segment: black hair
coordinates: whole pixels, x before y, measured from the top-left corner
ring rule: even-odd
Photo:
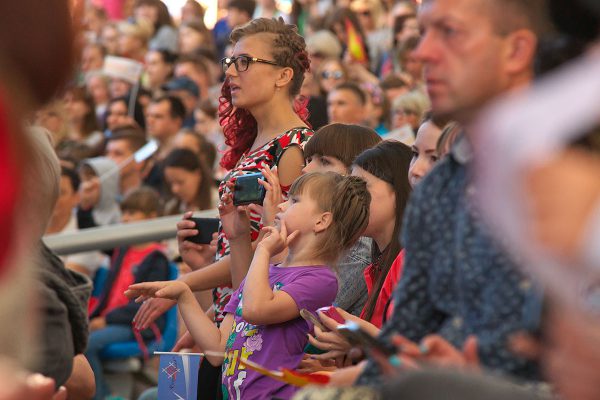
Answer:
[[[81,182],[79,176],[75,170],[74,169],[63,166],[61,168],[61,177],[64,176],[68,178],[70,182],[72,188],[74,192],[77,192],[79,188]]]
[[[201,157],[189,149],[178,148],[169,153],[162,163],[163,170],[169,167],[180,168],[190,172],[199,172],[201,176],[200,186],[197,188],[195,202],[197,207],[201,210],[210,209],[212,204],[212,191],[213,181],[212,174]],[[166,214],[170,214],[178,212],[180,202],[176,202],[174,206],[166,210]]]
[[[134,109],[133,118],[134,120],[142,130],[145,130],[145,117],[143,111],[143,107],[136,97],[134,104]],[[123,102],[129,113],[130,95],[129,95],[114,98],[109,100],[104,117],[104,128],[107,129],[107,119],[111,105],[118,102]]]
[[[184,105],[182,101],[178,97],[171,95],[165,95],[153,99],[151,103],[159,103],[165,101],[169,103],[169,112],[172,119],[178,118],[184,121],[186,114],[186,110]]]
[[[227,5],[227,9],[234,8],[246,13],[249,17],[250,18],[252,18],[256,7],[256,3],[255,0],[230,0]]]
[[[412,152],[410,147],[398,141],[384,141],[374,147],[365,151],[358,156],[353,164],[389,184],[394,190],[396,202],[395,206],[396,214],[394,229],[390,244],[384,249],[379,249],[375,243],[373,247],[373,261],[378,272],[373,288],[365,306],[365,319],[370,320],[373,314],[378,297],[384,282],[393,262],[398,255],[402,248],[399,237],[404,211],[411,191],[411,187],[408,178],[408,171],[412,157]]]
[[[343,90],[347,90],[352,92],[358,97],[360,102],[363,106],[367,104],[367,98],[365,92],[356,84],[352,82],[345,82],[336,86],[333,90],[336,91]]]

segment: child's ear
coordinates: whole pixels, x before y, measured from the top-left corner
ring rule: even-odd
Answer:
[[[315,233],[319,233],[324,231],[329,228],[329,227],[332,223],[333,218],[331,212],[324,212],[326,213],[322,213],[315,224],[314,231]]]

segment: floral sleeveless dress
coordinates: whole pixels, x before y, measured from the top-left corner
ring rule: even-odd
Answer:
[[[289,130],[268,142],[259,148],[242,156],[236,167],[227,174],[219,186],[219,199],[226,190],[226,183],[234,180],[239,176],[251,173],[259,172],[261,168],[271,168],[277,164],[282,154],[290,147],[297,146],[303,149],[307,142],[314,133],[314,130],[304,127]],[[213,290],[213,302],[215,313],[215,322],[219,325],[223,319],[223,310],[229,301],[234,289],[227,287],[218,287]],[[220,226],[218,234],[216,261],[229,254],[229,244],[225,234]],[[260,214],[250,213],[251,227],[251,237],[253,241],[257,238],[262,227],[261,222],[261,218]],[[283,198],[287,198],[289,187],[282,187]]]

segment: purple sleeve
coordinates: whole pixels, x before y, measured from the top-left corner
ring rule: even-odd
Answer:
[[[224,314],[230,314],[228,313],[234,314],[238,306],[240,299],[240,292],[241,294],[244,286],[245,280],[245,278],[241,283],[238,289],[233,292],[230,298],[230,300],[224,308],[223,310]]]
[[[285,285],[280,289],[291,296],[296,303],[299,310],[304,309],[314,312],[319,308],[330,305],[334,302],[338,288],[337,278],[333,272],[327,268],[315,268],[314,270],[306,272],[295,278],[294,281]]]

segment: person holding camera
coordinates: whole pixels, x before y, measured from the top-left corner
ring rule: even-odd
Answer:
[[[228,191],[227,185],[240,176],[277,166],[284,196],[293,181],[300,175],[304,164],[303,147],[314,132],[306,124],[307,113],[306,104],[296,99],[310,64],[304,40],[298,33],[296,28],[279,20],[259,18],[234,30],[230,36],[234,46],[233,56],[222,59],[222,65],[226,78],[222,88],[219,110],[219,117],[229,149],[221,161],[221,165],[230,171],[218,189],[220,197]],[[245,276],[249,266],[231,264],[229,257],[229,245],[225,234],[220,229],[216,256],[217,262],[179,278],[194,290],[214,289],[214,321],[218,326],[223,320],[223,310],[234,290]],[[204,262],[202,247],[183,239],[198,234],[194,221],[183,220],[178,223],[178,236],[182,258],[193,268]],[[152,299],[143,305],[134,320],[138,327],[148,326],[151,322],[175,304],[172,300]],[[261,228],[260,215],[252,212],[250,216],[252,241],[256,239]],[[213,368],[213,384],[217,382],[220,368]],[[207,398],[214,398],[203,381]],[[200,369],[210,369],[206,362]]]

